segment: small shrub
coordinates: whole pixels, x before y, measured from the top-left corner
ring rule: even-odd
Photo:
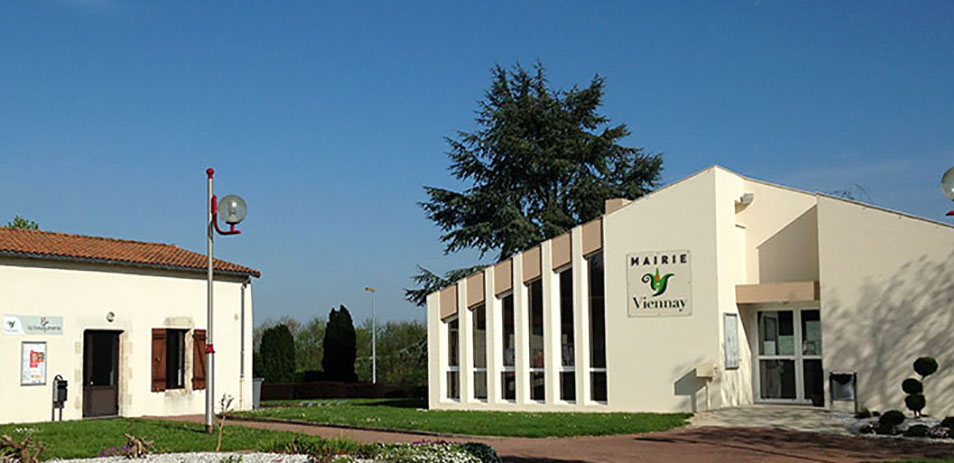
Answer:
[[[461,449],[473,456],[477,458],[483,463],[500,463],[501,460],[492,446],[481,443],[465,443],[460,445]]]
[[[123,433],[123,436],[127,438],[127,443],[122,445],[120,448],[113,447],[110,449],[104,449],[99,456],[121,456],[128,459],[137,458],[143,458],[153,451],[154,442],[138,437],[131,435],[128,433]]]
[[[922,378],[930,375],[936,372],[939,366],[937,360],[931,357],[919,357],[914,363],[914,369]]]
[[[859,428],[859,433],[864,434],[872,434],[877,432],[878,426],[872,423],[868,423],[866,424],[865,424]]]
[[[479,458],[463,450],[459,444],[442,444],[424,443],[422,444],[396,444],[384,446],[375,460],[383,463],[482,463]]]
[[[940,426],[945,427],[949,429],[954,428],[954,417],[946,417],[941,421]]]
[[[924,408],[926,404],[926,400],[924,394],[909,394],[905,399],[905,404],[908,408],[914,412],[916,416],[920,416],[920,411]]]
[[[39,454],[43,452],[45,446],[33,440],[32,435],[30,431],[25,438],[19,442],[13,440],[10,436],[5,434],[0,437],[0,461],[7,463],[37,463]]]
[[[297,454],[308,455],[312,462],[321,463],[335,462],[346,454],[356,454],[362,457],[375,458],[374,445],[362,445],[352,441],[303,436],[297,436],[292,440],[278,439],[259,447],[262,451],[274,453]]]
[[[923,386],[922,382],[914,378],[907,378],[902,383],[902,388],[905,393],[910,394],[919,394],[923,393]]]
[[[883,426],[897,426],[903,423],[905,419],[905,415],[901,412],[896,410],[891,410],[884,413],[879,419],[879,424]]]
[[[854,416],[857,419],[866,419],[871,417],[872,415],[870,411],[865,408],[856,413]]]
[[[927,436],[931,438],[947,438],[951,436],[951,432],[949,428],[940,425],[930,428],[927,433]]]
[[[236,455],[232,454],[234,455],[229,455],[218,460],[218,463],[242,463],[243,459],[241,455]]]
[[[217,443],[215,451],[220,453],[222,444],[223,436],[226,425],[226,420],[230,414],[234,411],[231,406],[234,399],[235,398],[228,394],[224,394],[220,401],[220,413],[216,417],[218,430]]]
[[[926,437],[930,428],[928,426],[920,424],[916,424],[909,427],[903,434],[906,437]]]
[[[882,414],[878,411],[872,411],[871,413],[872,417],[880,417],[881,415]]]
[[[880,435],[897,435],[897,427],[892,425],[885,424],[881,423],[875,428],[875,432]]]

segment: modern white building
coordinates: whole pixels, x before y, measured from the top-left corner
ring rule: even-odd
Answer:
[[[67,381],[67,399],[62,409],[63,419],[118,415],[123,416],[202,414],[205,402],[206,256],[170,245],[36,231],[0,228],[0,313],[3,325],[0,334],[0,423],[45,421],[53,417],[53,390],[59,377]],[[261,275],[257,270],[222,261],[215,261],[215,401],[225,393],[235,398],[234,409],[252,408],[252,312],[251,277]]]
[[[954,413],[954,227],[882,208],[750,179],[715,166],[633,201],[609,200],[604,215],[427,296],[430,408],[545,411],[695,411],[756,403],[828,405],[829,373],[856,373],[859,405],[875,410],[904,409],[903,379],[914,376],[911,363],[919,356],[936,356],[942,368],[925,381],[926,412],[939,416]]]

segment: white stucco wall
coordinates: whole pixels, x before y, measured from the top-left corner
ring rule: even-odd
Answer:
[[[868,409],[883,411],[890,409],[906,410],[901,383],[906,377],[917,377],[911,366],[918,356],[934,356],[940,364],[940,370],[925,381],[926,413],[936,416],[954,415],[954,308],[954,227],[858,204],[821,196],[818,200],[818,212],[824,364],[826,371],[858,371],[860,404]]]
[[[612,410],[645,411],[687,411],[706,410],[706,381],[696,378],[695,369],[700,364],[715,364],[719,363],[718,299],[716,221],[716,170],[710,169],[683,180],[604,217],[604,254],[606,269],[606,301],[607,357],[609,405]],[[636,252],[677,250],[688,249],[691,254],[691,274],[692,313],[688,316],[630,318],[627,314],[627,254]]]
[[[0,315],[63,316],[63,335],[0,335],[0,394],[4,405],[0,410],[0,422],[36,422],[50,419],[52,382],[57,373],[69,381],[69,398],[63,412],[64,419],[82,419],[83,345],[84,330],[120,330],[119,387],[119,415],[127,416],[195,414],[204,412],[205,391],[191,391],[191,349],[186,352],[186,389],[151,393],[151,333],[153,328],[205,329],[206,315],[206,282],[203,274],[60,262],[4,258],[0,262]],[[252,308],[251,285],[245,289],[245,357],[241,358],[241,302],[243,277],[217,277],[214,287],[215,303],[216,399],[227,393],[236,398],[232,408],[251,409],[252,327]],[[47,384],[43,386],[20,386],[20,350],[22,341],[47,341]],[[244,362],[245,379],[240,381],[240,362]],[[108,311],[116,315],[112,323],[106,321]]]
[[[602,216],[605,277],[608,401],[604,404],[590,402],[588,284],[579,226],[571,231],[574,290],[577,401],[570,403],[558,401],[559,334],[556,276],[550,265],[551,242],[542,242],[547,376],[546,402],[529,401],[527,290],[522,278],[523,254],[514,255],[512,271],[515,303],[517,400],[511,403],[500,400],[500,305],[493,287],[493,267],[485,270],[490,350],[488,401],[473,400],[469,367],[471,350],[470,315],[463,304],[466,281],[459,282],[462,398],[447,400],[444,375],[447,357],[446,324],[439,319],[440,300],[435,292],[428,299],[431,408],[555,411],[693,411],[749,404],[758,400],[755,355],[757,334],[756,317],[758,310],[821,309],[824,375],[832,371],[858,371],[862,405],[876,410],[904,409],[901,380],[915,375],[910,364],[919,356],[932,355],[940,361],[942,371],[926,380],[927,411],[937,416],[954,414],[954,359],[947,357],[954,339],[954,228],[902,214],[754,180],[714,166]],[[689,249],[692,263],[692,315],[631,318],[627,313],[627,254]],[[792,298],[780,293],[758,303],[738,304],[737,286],[801,283],[811,289],[820,281],[820,300]],[[739,369],[726,369],[724,314],[738,314]],[[716,366],[711,382],[696,377],[697,366]],[[750,205],[738,201],[747,193],[754,195]]]

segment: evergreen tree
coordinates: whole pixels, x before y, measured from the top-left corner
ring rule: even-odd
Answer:
[[[24,218],[17,215],[13,220],[5,225],[5,228],[19,229],[34,230],[39,230],[39,225],[35,222]]]
[[[267,382],[287,382],[294,381],[296,376],[295,349],[295,341],[287,325],[281,324],[267,329],[263,332],[259,354],[260,359],[259,368],[255,373],[261,375]]]
[[[478,104],[476,122],[479,128],[473,132],[458,131],[456,138],[447,137],[452,176],[469,186],[460,191],[428,186],[424,188],[429,198],[420,204],[430,220],[441,228],[446,253],[475,248],[482,256],[491,251],[501,260],[601,215],[607,198],[635,199],[651,191],[659,183],[662,166],[662,155],[646,153],[641,149],[618,144],[631,133],[625,124],[612,124],[609,118],[597,112],[602,103],[605,79],[597,74],[587,87],[556,90],[549,89],[543,66],[538,63],[531,72],[517,64],[509,71],[498,65],[491,69],[492,84]],[[422,306],[428,294],[472,272],[475,268],[454,270],[442,277],[421,267],[413,279],[422,288],[405,290],[405,299]]]
[[[338,310],[332,309],[329,315],[324,336],[322,366],[326,379],[334,381],[354,382],[357,378],[355,372],[356,346],[356,335],[352,318],[346,307],[342,305]]]

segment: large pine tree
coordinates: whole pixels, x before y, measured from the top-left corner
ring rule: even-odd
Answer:
[[[498,65],[492,68],[492,84],[478,104],[476,120],[479,129],[473,132],[458,132],[456,138],[447,137],[452,176],[470,186],[461,191],[425,186],[429,200],[420,203],[429,219],[441,228],[446,253],[475,248],[483,256],[492,251],[501,260],[601,215],[607,198],[634,199],[651,191],[658,184],[662,167],[662,156],[618,143],[631,133],[625,124],[614,124],[598,111],[603,99],[605,79],[597,74],[587,87],[556,90],[549,89],[543,66],[538,62],[530,72],[517,64],[510,71]],[[478,267],[454,270],[441,277],[421,267],[413,279],[422,288],[406,290],[406,299],[423,306],[427,294],[475,271]]]

